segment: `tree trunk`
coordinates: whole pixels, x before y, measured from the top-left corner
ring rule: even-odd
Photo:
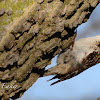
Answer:
[[[75,30],[78,26],[79,25],[87,21],[90,15],[99,2],[99,0],[33,0],[16,0],[16,2],[12,3],[11,10],[7,10],[10,8],[5,8],[5,5],[2,4],[5,3],[6,5],[10,5],[13,0],[8,0],[9,2],[5,0],[0,0],[0,37],[0,85],[1,89],[0,90],[0,94],[1,100],[8,100],[9,98],[13,98],[13,99],[21,97],[24,92],[29,88],[30,88],[43,72],[44,68],[48,65],[50,64],[51,60],[55,55],[59,54],[61,49],[64,49],[68,47],[74,40],[76,36]],[[24,6],[20,5],[23,2],[28,5]],[[27,4],[27,1],[31,2]],[[27,9],[23,9],[26,8],[27,6]],[[23,13],[24,10],[24,15]],[[4,26],[4,31],[3,29]]]

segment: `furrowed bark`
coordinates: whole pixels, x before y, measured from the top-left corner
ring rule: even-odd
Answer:
[[[0,94],[1,100],[7,100],[11,98],[15,99],[21,97],[24,92],[33,85],[42,73],[45,67],[50,64],[51,60],[55,55],[59,54],[61,49],[67,48],[74,40],[76,36],[75,30],[78,26],[79,25],[87,21],[88,20],[90,15],[99,2],[99,0],[34,0],[34,2],[26,9],[24,14],[20,16],[17,20],[13,22],[13,26],[12,24],[9,29],[5,35],[1,37],[0,44],[0,85],[1,89],[0,90]],[[4,16],[5,12],[2,8],[1,12],[2,10],[0,17]],[[9,86],[13,86],[14,87],[9,87]]]

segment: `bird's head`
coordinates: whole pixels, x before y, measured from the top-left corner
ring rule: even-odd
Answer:
[[[80,54],[81,55],[81,52],[83,52],[82,58],[81,56],[80,56],[81,58],[81,62],[82,62],[85,67],[86,65],[86,68],[88,68],[92,66],[98,64],[96,63],[100,63],[100,35],[98,36],[92,37],[80,39],[81,40],[76,41],[76,47],[79,46],[77,47],[81,49],[80,52],[81,50]]]

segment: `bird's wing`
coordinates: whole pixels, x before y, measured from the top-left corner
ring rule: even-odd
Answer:
[[[86,69],[92,66],[98,64],[96,63],[100,63],[100,53],[95,51],[93,51],[93,52],[88,55],[88,56],[83,59],[82,64],[83,64],[85,69]]]
[[[55,66],[51,68],[50,67],[47,71],[46,69],[45,72],[43,76],[46,76],[59,74],[63,75],[70,72],[71,70],[71,66],[68,64],[60,64]]]

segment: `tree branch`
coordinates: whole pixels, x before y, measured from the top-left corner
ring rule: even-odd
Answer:
[[[0,87],[2,87],[0,90],[0,94],[1,100],[6,100],[10,98],[14,99],[20,97],[28,88],[32,86],[42,73],[45,67],[50,64],[52,58],[56,55],[60,53],[60,49],[63,49],[68,47],[74,40],[76,36],[75,30],[78,26],[79,25],[87,21],[88,20],[90,15],[99,2],[99,0],[48,0],[35,0],[31,6],[27,9],[26,9],[24,14],[20,17],[14,23],[6,34],[1,40],[0,43]],[[8,87],[10,86],[14,86],[12,88]]]

